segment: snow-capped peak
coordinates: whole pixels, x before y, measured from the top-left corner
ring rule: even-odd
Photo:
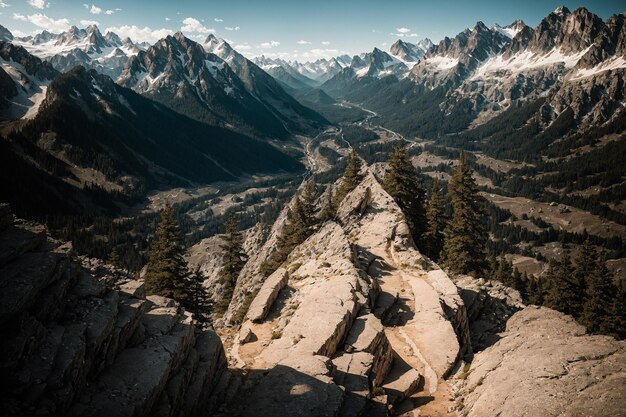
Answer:
[[[503,27],[496,23],[491,28],[492,30],[497,31],[511,39],[515,37],[527,25],[521,20],[519,19],[508,25]]]
[[[561,15],[562,16],[570,14],[570,12],[568,8],[565,6],[564,5],[557,7],[552,13],[557,15]]]

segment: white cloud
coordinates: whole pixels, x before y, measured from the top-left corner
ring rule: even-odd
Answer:
[[[302,45],[310,45],[311,43],[311,42],[304,40],[300,40],[296,42],[297,44]]]
[[[33,36],[40,32],[37,31],[29,32],[25,32],[18,30],[11,30],[11,33],[16,37],[20,37]]]
[[[44,9],[44,8],[49,6],[49,4],[44,1],[46,0],[27,0],[27,3],[31,6],[38,9]]]
[[[3,8],[10,7],[10,5],[1,0],[0,1],[0,8]]]
[[[390,33],[391,36],[404,37],[417,37],[420,35],[416,33],[413,33],[411,29],[404,27],[399,27],[401,28],[396,28],[396,33]]]
[[[222,20],[224,19],[219,18],[214,18],[214,21],[219,23],[224,21]]]
[[[21,14],[17,13],[13,13],[13,18],[14,20],[23,21],[25,22],[28,21],[27,17]]]
[[[328,41],[322,41],[321,44],[326,46],[330,45],[330,42]]]
[[[115,13],[117,11],[121,11],[121,9],[117,8],[113,10],[104,10],[101,8],[93,4],[91,6],[88,4],[83,4],[83,6],[87,9],[88,9],[91,14],[98,15],[103,13],[107,15],[111,15]]]
[[[148,26],[141,28],[135,25],[130,26],[128,25],[123,25],[125,26],[111,27],[106,28],[105,32],[114,32],[122,38],[128,37],[137,42],[154,42],[169,35],[173,35],[173,31],[164,28],[158,29],[152,29]]]
[[[169,17],[165,17],[165,21],[170,21],[171,19]]]
[[[272,40],[271,41],[262,43],[258,46],[262,49],[270,49],[276,47],[280,45],[280,42],[279,42]]]
[[[93,25],[98,26],[99,24],[99,22],[94,20],[80,20],[81,27],[82,26],[88,26]]]
[[[239,25],[234,27],[225,27],[225,30],[230,31],[239,31],[240,29]]]
[[[246,43],[247,44],[234,44],[233,47],[235,50],[242,51],[247,51],[252,49],[252,46]]]
[[[38,13],[36,14],[30,15],[27,17],[28,21],[35,25],[48,31],[56,33],[65,31],[70,28],[70,21],[65,18],[59,19],[55,19],[51,18],[44,14]],[[22,20],[21,18],[16,20]]]
[[[212,33],[216,31],[214,29],[205,27],[200,21],[196,19],[191,17],[187,17],[182,21],[183,25],[180,30],[184,32],[197,33]]]

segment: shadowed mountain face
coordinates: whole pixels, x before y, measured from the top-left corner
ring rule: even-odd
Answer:
[[[36,155],[38,169],[50,173],[58,169],[57,176],[74,183],[84,184],[85,170],[98,172],[102,177],[101,185],[111,190],[136,192],[166,185],[185,185],[235,179],[242,176],[263,172],[298,171],[301,165],[272,146],[226,129],[206,125],[182,115],[116,84],[109,77],[78,67],[67,73],[59,76],[51,83],[37,116],[10,136],[15,147],[28,155]]]

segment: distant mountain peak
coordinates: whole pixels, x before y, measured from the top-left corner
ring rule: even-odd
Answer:
[[[554,14],[564,16],[568,15],[571,13],[569,9],[566,6],[562,5],[558,7],[551,13]]]

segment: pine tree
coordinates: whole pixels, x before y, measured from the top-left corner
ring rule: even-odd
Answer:
[[[608,270],[605,259],[604,254],[594,259],[594,269],[591,274],[586,277],[586,281],[587,285],[580,322],[592,333],[603,332],[611,331],[610,317],[614,299],[617,297],[617,289],[613,283],[612,276]]]
[[[303,220],[305,224],[308,229],[312,229],[316,225],[317,221],[315,214],[315,199],[316,195],[315,188],[315,184],[313,180],[308,180],[305,184],[302,191],[301,202],[301,213]]]
[[[389,156],[388,167],[383,180],[383,187],[391,196],[396,202],[404,214],[410,229],[412,237],[418,246],[422,246],[422,235],[425,229],[426,223],[426,218],[424,208],[424,193],[417,173],[410,160],[405,141],[395,143]]]
[[[211,302],[204,286],[205,277],[199,267],[191,274],[190,274],[187,287],[189,296],[188,305],[189,311],[193,312],[194,319],[201,323],[209,323],[209,316],[211,309]]]
[[[108,262],[112,265],[116,266],[120,266],[121,262],[117,247],[113,247],[109,255],[109,259]]]
[[[161,212],[155,236],[151,243],[148,255],[148,263],[145,278],[145,289],[148,294],[155,294],[172,298],[185,305],[187,299],[185,284],[189,274],[186,263],[183,258],[184,250],[180,243],[180,232],[176,223],[173,212],[170,206],[166,206]]]
[[[531,276],[526,281],[527,288],[526,289],[527,298],[524,300],[527,304],[531,304],[540,306],[544,304],[545,290],[545,279],[538,279]]]
[[[223,291],[216,305],[216,312],[223,315],[231,301],[236,283],[240,272],[247,260],[247,256],[243,249],[243,236],[237,230],[237,220],[232,216],[227,219],[226,225],[226,232],[223,239],[225,241],[220,246],[222,257],[222,265],[219,276],[219,281],[223,286]]]
[[[613,299],[609,311],[609,315],[607,319],[603,330],[607,333],[619,339],[626,339],[626,292],[624,289],[618,288],[617,293]]]
[[[327,193],[327,199],[326,203],[323,208],[320,215],[320,221],[325,222],[331,220],[335,218],[337,209],[334,203],[334,193],[333,186],[334,185],[330,184]]]
[[[513,288],[519,291],[522,298],[523,299],[525,299],[527,295],[526,294],[526,286],[525,281],[522,275],[516,266],[515,268],[514,266],[512,275],[511,284],[512,288]]]
[[[286,222],[277,239],[276,249],[269,258],[262,263],[260,270],[264,276],[268,276],[276,270],[283,263],[294,248],[305,240],[313,233],[317,220],[314,215],[314,194],[311,187],[307,185],[303,190],[300,196],[296,197],[290,209],[288,210]]]
[[[485,269],[485,261],[487,234],[482,220],[483,208],[483,199],[479,196],[477,184],[472,176],[472,171],[468,163],[466,155],[462,153],[449,186],[449,193],[452,203],[453,214],[444,233],[445,237],[441,264],[454,272],[480,275]]]
[[[346,168],[339,187],[335,195],[333,206],[338,207],[347,194],[354,190],[363,179],[363,175],[361,174],[362,162],[355,149],[352,150],[347,162]]]
[[[506,259],[503,253],[497,262],[498,264],[498,268],[496,274],[496,279],[501,282],[505,285],[511,287],[513,286],[512,277],[513,271],[511,263],[506,260]]]
[[[586,297],[587,283],[587,279],[594,273],[597,268],[598,252],[587,238],[580,249],[576,258],[576,266],[571,275],[572,291],[568,299],[570,306],[570,312],[575,318],[579,318],[582,314],[584,301]]]
[[[443,247],[444,237],[444,231],[446,227],[447,220],[444,211],[444,201],[440,194],[440,187],[438,179],[434,179],[432,188],[426,211],[426,228],[423,235],[423,239],[426,253],[431,259],[438,261]]]
[[[578,297],[577,289],[572,280],[573,267],[568,253],[565,251],[560,262],[555,261],[551,261],[548,271],[545,278],[547,282],[547,288],[544,300],[544,305],[567,314],[573,315],[575,306],[571,302]]]

